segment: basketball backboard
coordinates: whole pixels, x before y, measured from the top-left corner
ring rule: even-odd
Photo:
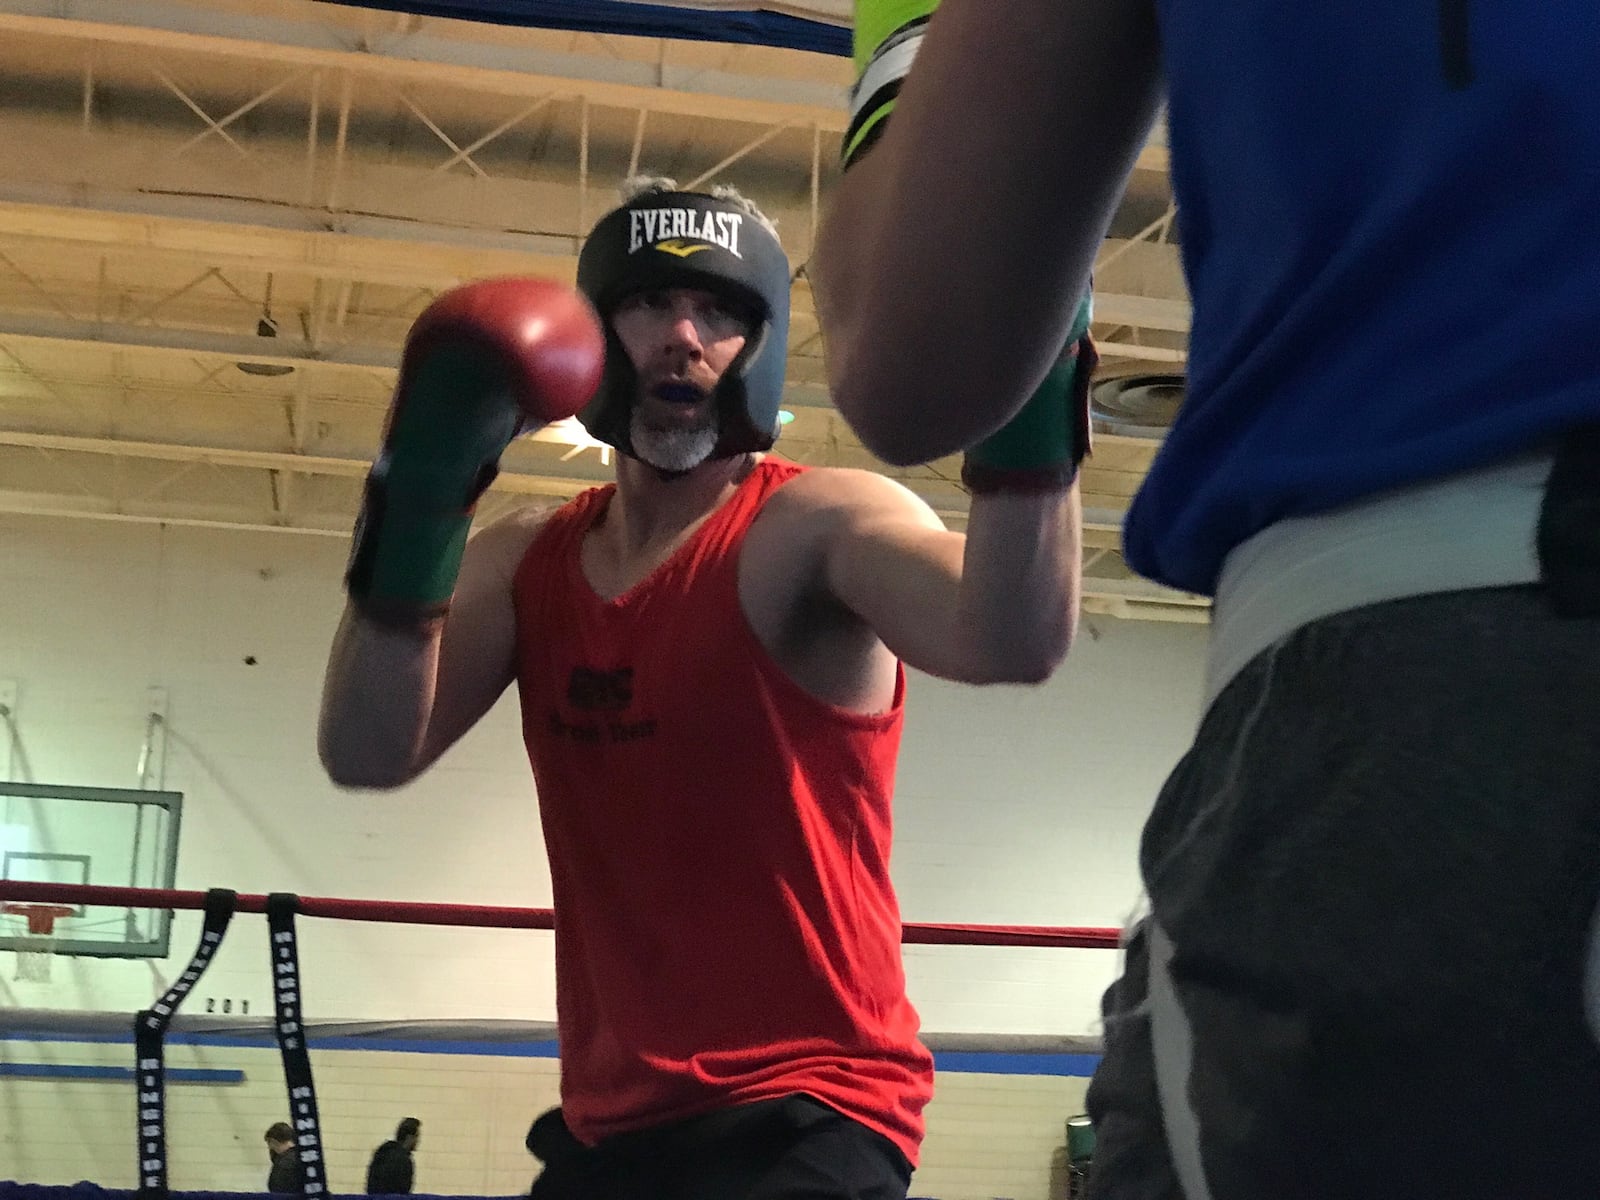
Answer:
[[[0,782],[0,881],[164,888],[173,887],[182,807],[181,793]],[[80,904],[54,918],[54,952],[99,957],[164,957],[168,951],[171,911]],[[27,913],[0,913],[0,950],[28,949]]]

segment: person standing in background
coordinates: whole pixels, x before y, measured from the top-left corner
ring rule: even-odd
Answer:
[[[277,1122],[268,1128],[264,1135],[271,1165],[266,1187],[268,1192],[274,1194],[297,1194],[301,1191],[302,1175],[299,1154],[295,1144],[295,1133],[287,1122]]]
[[[401,1195],[411,1193],[414,1181],[414,1164],[413,1155],[420,1140],[421,1121],[415,1117],[406,1117],[399,1123],[393,1139],[386,1141],[375,1150],[368,1168],[366,1180],[366,1194],[371,1195]]]

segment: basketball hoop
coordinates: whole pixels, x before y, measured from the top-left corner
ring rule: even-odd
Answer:
[[[0,909],[5,915],[24,917],[27,923],[24,945],[16,949],[16,967],[13,979],[17,982],[45,983],[51,980],[51,967],[56,945],[54,926],[57,919],[75,915],[77,910],[72,906],[48,904],[6,903]]]

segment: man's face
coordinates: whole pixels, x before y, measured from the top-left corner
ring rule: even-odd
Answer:
[[[745,346],[750,332],[749,319],[724,300],[704,290],[683,288],[638,292],[624,300],[611,314],[611,324],[635,368],[639,388],[631,420],[630,435],[635,456],[664,471],[688,471],[711,456],[719,436],[719,418],[713,394],[718,382]]]
[[[274,1160],[292,1148],[294,1142],[270,1139],[267,1142],[269,1157]]]

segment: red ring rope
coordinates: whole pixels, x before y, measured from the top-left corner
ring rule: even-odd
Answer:
[[[319,897],[298,897],[298,911],[304,916],[391,923],[550,930],[555,926],[552,909],[427,903]],[[924,944],[1116,949],[1121,943],[1121,931],[1109,928],[908,923],[903,926],[902,941],[908,944]],[[31,882],[0,880],[0,901],[194,910],[204,909],[206,892]],[[265,913],[266,895],[238,895],[236,912]]]

